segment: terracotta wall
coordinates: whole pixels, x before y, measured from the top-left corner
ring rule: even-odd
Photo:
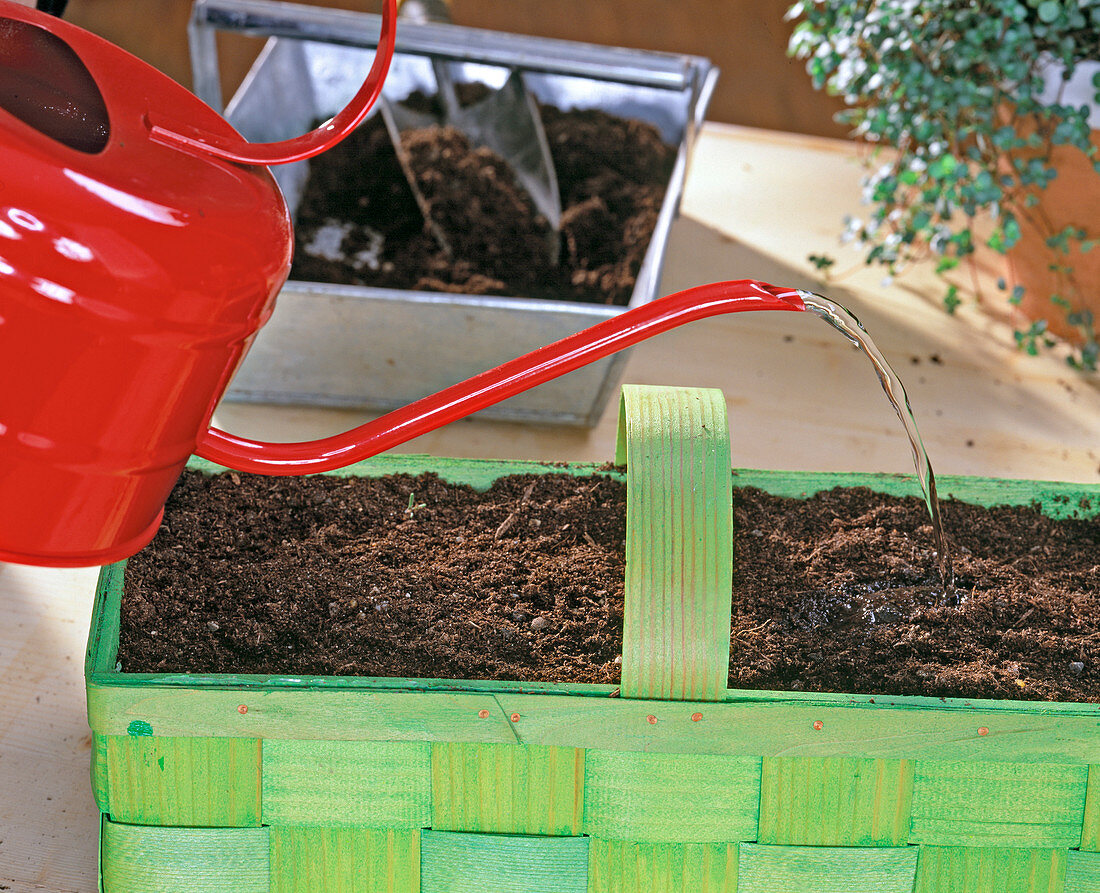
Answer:
[[[723,70],[708,115],[709,119],[768,128],[843,137],[845,131],[831,119],[839,103],[812,90],[801,63],[787,58],[785,51],[791,25],[782,19],[789,0],[452,0],[454,21],[465,25],[615,45],[707,55]],[[67,17],[132,51],[183,83],[191,81],[185,31],[191,0],[70,0]],[[239,38],[223,42],[223,76],[228,86],[238,82],[258,48],[256,42]],[[298,0],[320,5],[377,11],[380,0]]]

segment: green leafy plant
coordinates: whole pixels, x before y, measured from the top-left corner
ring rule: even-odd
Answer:
[[[1051,311],[1061,313],[1079,334],[1073,365],[1097,368],[1097,326],[1091,312],[1078,309],[1082,283],[1075,282],[1071,254],[1093,247],[1088,233],[1076,228],[1054,230],[1039,199],[1058,173],[1051,154],[1057,146],[1072,146],[1086,154],[1100,177],[1100,155],[1091,141],[1087,108],[1064,103],[1062,95],[1043,95],[1048,66],[1061,66],[1067,80],[1082,62],[1100,59],[1100,4],[1093,0],[821,0],[794,4],[788,15],[798,21],[791,43],[791,54],[804,59],[815,86],[843,97],[848,108],[842,115],[871,147],[863,197],[873,209],[867,219],[848,219],[845,236],[866,246],[866,263],[884,265],[893,276],[915,260],[935,256],[937,273],[948,274],[970,258],[983,241],[997,252],[1009,252],[1021,237],[1021,226],[1032,226],[1045,237],[1056,282]],[[1043,325],[1016,334],[1021,346],[1032,352],[1050,340]],[[948,285],[944,304],[952,311],[960,300],[957,286]],[[1100,74],[1091,81],[1100,101]]]

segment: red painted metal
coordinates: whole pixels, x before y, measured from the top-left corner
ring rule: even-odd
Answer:
[[[747,280],[703,286],[645,305],[459,384],[340,436],[302,444],[266,444],[207,429],[214,407],[265,319],[290,267],[291,227],[284,200],[266,167],[239,163],[287,161],[311,155],[345,135],[376,97],[392,51],[396,0],[386,0],[382,44],[370,76],[353,103],[326,127],[298,140],[249,148],[221,117],[171,80],[102,39],[52,17],[0,0],[0,394],[0,560],[55,566],[102,565],[139,550],[156,532],[167,495],[192,452],[242,470],[282,475],[327,470],[355,462],[673,327],[712,315],[747,310],[803,310],[798,292]]]
[[[342,467],[392,448],[415,437],[679,325],[721,314],[757,310],[801,311],[805,309],[797,291],[748,279],[698,286],[640,306],[392,412],[341,435],[304,443],[275,444],[248,440],[212,428],[198,446],[197,453],[204,458],[242,470],[273,475],[326,471]]]

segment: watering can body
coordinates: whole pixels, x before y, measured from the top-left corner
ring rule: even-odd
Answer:
[[[189,152],[150,139],[151,117],[164,111],[212,134],[235,135],[222,118],[169,78],[96,36],[12,4],[0,3],[6,80],[0,119],[0,560],[79,565],[104,563],[132,553],[156,532],[161,506],[213,414],[214,405],[264,320],[289,269],[292,231],[285,202],[268,170]],[[77,95],[77,105],[50,119],[53,87],[35,81],[37,71],[71,80],[66,96]]]

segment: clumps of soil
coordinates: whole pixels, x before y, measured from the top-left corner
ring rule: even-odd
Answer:
[[[504,161],[486,148],[472,148],[463,134],[452,128],[432,128],[410,134],[403,140],[421,189],[432,206],[432,217],[452,243],[450,257],[424,222],[380,116],[376,115],[340,144],[311,161],[310,175],[296,213],[293,279],[389,288],[566,300],[617,305],[627,305],[656,223],[675,159],[675,148],[664,143],[653,125],[595,110],[562,110],[544,105],[540,110],[557,173],[563,209],[560,260],[553,266],[544,241],[548,228]]]
[[[120,662],[126,672],[228,672],[288,675],[353,675],[617,683],[620,667],[625,537],[625,485],[612,477],[557,475],[504,477],[483,494],[432,476],[271,478],[185,472],[168,505],[164,525],[151,545],[128,562],[122,610]],[[735,555],[730,685],[739,688],[1096,702],[1100,693],[1100,519],[1053,520],[1028,507],[983,508],[946,500],[942,511],[954,553],[958,588],[947,596],[938,577],[924,502],[881,496],[863,488],[839,489],[796,501],[741,487],[735,491]]]

